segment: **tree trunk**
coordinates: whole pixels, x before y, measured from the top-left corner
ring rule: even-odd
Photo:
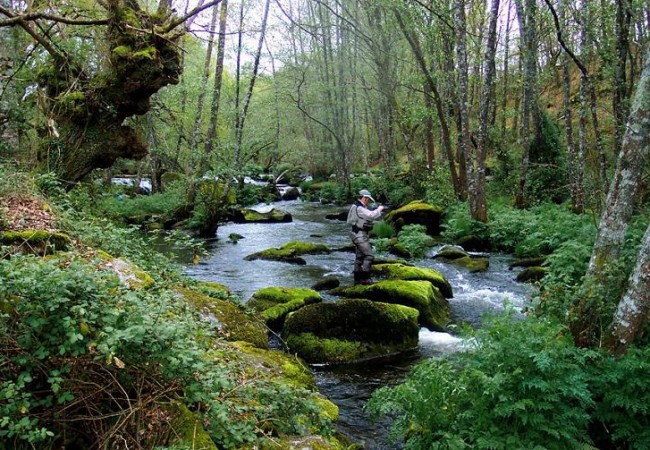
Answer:
[[[614,354],[623,354],[634,341],[645,332],[648,322],[650,311],[650,224],[646,230],[637,260],[636,266],[632,273],[628,282],[628,288],[617,307],[610,330],[611,335],[606,338],[606,346]]]
[[[468,66],[466,42],[467,28],[466,30],[465,0],[455,0],[455,4],[454,27],[457,39],[456,44],[458,71],[458,105],[459,110],[457,135],[459,154],[459,159],[465,161],[467,189],[471,205],[476,191],[474,169],[470,147],[469,115],[468,94]]]
[[[613,267],[619,257],[625,242],[625,235],[633,210],[635,194],[644,169],[644,164],[650,154],[650,47],[646,52],[646,58],[643,72],[637,86],[634,102],[627,123],[626,130],[614,175],[589,264],[587,275],[600,285],[608,282],[601,275],[607,267]],[[576,310],[577,319],[572,326],[572,332],[577,343],[584,346],[594,345],[592,340],[596,333],[590,321],[580,321],[581,317],[587,317],[592,313],[590,305],[578,304]]]
[[[486,66],[484,87],[481,97],[481,102],[479,114],[479,128],[478,141],[476,151],[476,170],[475,191],[471,200],[470,198],[470,211],[473,219],[482,222],[487,222],[488,218],[487,211],[486,186],[485,165],[487,138],[489,126],[489,121],[488,117],[493,99],[494,88],[495,64],[498,12],[499,10],[500,0],[492,0],[486,50],[485,61]]]
[[[217,47],[217,55],[215,69],[214,87],[211,104],[210,121],[206,137],[204,154],[201,164],[201,172],[207,168],[209,159],[214,147],[217,137],[219,109],[221,96],[223,77],[224,64],[225,44],[228,4],[228,0],[223,0],[220,10],[219,27],[219,37]]]

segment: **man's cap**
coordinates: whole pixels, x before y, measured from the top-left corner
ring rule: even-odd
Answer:
[[[366,197],[370,199],[373,204],[375,201],[373,197],[372,198],[370,191],[369,191],[365,189],[361,189],[363,190],[359,191],[359,196],[362,197]]]

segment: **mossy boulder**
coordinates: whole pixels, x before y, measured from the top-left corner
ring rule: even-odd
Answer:
[[[389,355],[417,347],[419,329],[418,320],[419,312],[415,309],[401,305],[376,302],[365,299],[346,299],[331,303],[322,303],[310,305],[290,314],[286,319],[283,329],[283,335],[290,350],[295,352],[309,363],[343,363]]]
[[[435,259],[439,259],[452,260],[464,258],[470,256],[463,248],[456,246],[444,246],[432,257]]]
[[[296,187],[289,187],[281,193],[281,199],[286,201],[295,200],[299,198],[301,193],[300,194],[300,189]]]
[[[393,225],[398,233],[405,225],[418,224],[424,226],[428,235],[432,236],[436,236],[440,235],[440,222],[443,210],[441,207],[432,205],[421,201],[414,201],[405,205],[386,214],[385,220]]]
[[[288,223],[294,220],[289,212],[276,208],[272,207],[263,210],[249,209],[243,209],[235,211],[233,215],[233,221],[237,223]]]
[[[258,290],[251,298],[247,304],[252,309],[260,314],[262,318],[271,329],[280,329],[284,322],[286,316],[290,313],[310,304],[317,303],[322,301],[320,294],[312,289],[302,288],[272,287],[269,287]]]
[[[452,246],[445,246],[432,257],[435,259],[440,259],[445,262],[461,267],[465,268],[471,272],[484,272],[488,270],[489,266],[489,259],[486,257],[472,257],[460,247]]]
[[[13,247],[12,253],[30,254],[34,254],[42,256],[53,253],[56,251],[66,251],[71,243],[70,237],[63,233],[43,230],[22,230],[18,231],[0,231],[0,244],[6,246]]]
[[[216,282],[200,281],[195,281],[195,289],[208,296],[219,299],[228,299],[228,297],[232,296],[232,292],[229,287],[221,283]]]
[[[332,277],[325,277],[312,285],[311,289],[318,291],[323,291],[332,289],[336,288],[340,286],[340,282],[338,278]]]
[[[480,252],[486,252],[491,250],[491,245],[488,239],[483,238],[476,235],[468,235],[462,237],[457,240],[457,244],[467,251]]]
[[[175,447],[182,448],[189,448],[199,450],[219,450],[204,427],[202,420],[189,410],[183,403],[177,402],[173,402],[163,407],[172,419],[168,422],[169,432],[169,444]]]
[[[248,261],[260,259],[274,261],[278,261],[301,265],[305,265],[306,261],[300,256],[308,254],[327,254],[332,251],[327,245],[304,242],[293,241],[285,244],[280,247],[267,249],[248,255],[244,259]]]
[[[104,266],[115,273],[122,284],[136,290],[143,289],[147,289],[151,287],[155,284],[155,280],[147,273],[130,261],[124,258],[116,258],[103,251],[99,250],[97,254],[104,263]]]
[[[268,339],[267,330],[263,322],[256,318],[249,316],[241,307],[230,301],[206,295],[196,290],[179,286],[174,289],[176,294],[182,297],[202,312],[204,318],[218,334],[221,337],[229,341],[245,341],[256,347],[264,349],[268,348]]]
[[[516,279],[517,282],[529,282],[531,283],[539,281],[549,272],[545,267],[537,266],[533,267],[529,267],[520,272],[517,276]]]
[[[439,289],[442,295],[446,298],[453,298],[452,288],[447,279],[439,272],[433,269],[413,266],[397,263],[388,263],[384,264],[373,264],[372,269],[373,274],[384,278],[396,280],[425,280],[430,282]]]
[[[420,312],[419,321],[421,325],[435,331],[442,331],[449,321],[450,306],[438,288],[428,281],[383,280],[371,285],[359,285],[334,289],[329,293],[348,298],[363,298],[380,302],[405,305],[416,309]]]

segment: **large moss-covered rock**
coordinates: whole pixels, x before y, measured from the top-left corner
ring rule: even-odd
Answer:
[[[268,339],[267,330],[263,322],[246,314],[242,308],[230,301],[206,295],[193,289],[178,286],[174,290],[176,294],[182,297],[202,312],[205,320],[209,321],[213,328],[217,331],[218,335],[229,341],[245,341],[256,347],[264,349],[268,348]],[[224,291],[216,290],[214,286],[207,285],[207,293],[212,289],[216,293]]]
[[[439,272],[433,269],[413,266],[397,263],[386,263],[384,264],[374,264],[371,269],[373,274],[389,279],[406,280],[425,280],[430,282],[437,287],[445,298],[453,298],[452,288],[447,279]]]
[[[420,312],[419,323],[431,330],[438,331],[443,330],[449,321],[450,306],[448,302],[437,287],[428,281],[383,280],[371,285],[359,285],[334,289],[330,293],[349,298],[363,298],[381,302],[405,305],[416,309]]]
[[[436,236],[440,235],[440,221],[443,210],[441,207],[432,205],[421,201],[415,201],[390,212],[385,216],[385,220],[391,223],[395,227],[396,231],[400,231],[405,225],[418,224],[425,227],[427,233],[431,236]]]
[[[99,250],[97,254],[104,263],[104,266],[115,273],[118,277],[121,283],[132,289],[147,289],[151,287],[155,284],[155,280],[147,273],[130,261],[124,258],[116,258],[103,251]]]
[[[67,250],[72,240],[65,233],[42,230],[20,230],[18,231],[0,231],[0,244],[7,246],[13,247],[12,253],[35,254],[41,256],[54,253],[56,251],[63,251]]]
[[[273,207],[264,210],[248,209],[243,209],[235,211],[233,215],[233,221],[237,223],[285,223],[292,222],[293,218],[289,212]]]
[[[307,306],[289,315],[283,328],[283,335],[290,350],[296,353],[309,363],[334,363],[349,362],[392,354],[417,347],[419,329],[418,320],[419,312],[415,309],[401,305],[384,303],[363,299],[347,299],[332,303],[320,303]]]
[[[265,260],[286,262],[301,265],[305,265],[306,261],[300,256],[308,254],[326,254],[331,252],[330,248],[323,244],[318,244],[306,242],[291,241],[277,248],[266,249],[249,255],[244,258],[246,261],[261,259]]]
[[[323,301],[320,294],[312,289],[302,288],[272,287],[268,287],[259,290],[254,294],[248,302],[248,306],[259,313],[269,327],[273,329],[280,329],[288,313],[295,311],[307,305]]]
[[[199,450],[218,450],[218,448],[212,440],[203,425],[203,422],[182,403],[178,402],[173,402],[165,407],[167,413],[170,415],[171,419],[168,425],[169,429],[169,444],[179,448],[189,448]]]

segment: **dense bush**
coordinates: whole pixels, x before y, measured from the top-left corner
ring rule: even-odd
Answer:
[[[161,405],[171,399],[180,399],[202,415],[212,438],[224,449],[259,440],[259,424],[271,419],[281,432],[304,433],[312,424],[322,426],[308,392],[278,382],[248,377],[236,352],[213,338],[197,314],[165,288],[136,292],[122,286],[114,273],[102,270],[100,260],[84,262],[73,257],[46,260],[16,256],[0,262],[0,297],[2,304],[0,319],[0,417],[0,440],[16,448],[60,446],[74,435],[78,448],[111,448],[116,438],[129,445],[153,448],[159,441]],[[283,417],[283,421],[275,423],[275,417]]]
[[[406,450],[445,449],[489,449],[493,450],[534,449],[563,450],[570,449],[613,448],[647,449],[650,445],[650,388],[646,381],[650,363],[650,350],[634,348],[622,358],[613,357],[600,351],[576,348],[566,328],[551,322],[536,319],[514,320],[512,316],[505,315],[494,319],[473,338],[467,341],[465,350],[447,359],[430,359],[415,367],[403,384],[380,389],[374,393],[366,408],[377,417],[387,415],[395,418],[391,437],[404,441]]]

